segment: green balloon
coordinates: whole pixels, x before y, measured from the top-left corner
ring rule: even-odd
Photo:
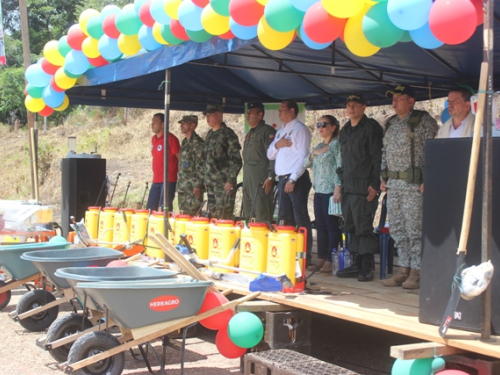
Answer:
[[[387,2],[379,3],[371,7],[365,15],[362,22],[362,30],[367,40],[372,44],[378,47],[385,48],[389,47],[397,43],[400,39],[404,31],[395,26],[390,19],[387,12]]]
[[[28,83],[26,87],[26,90],[28,94],[32,97],[37,99],[42,98],[43,91],[45,87],[38,87],[31,85],[33,84]]]
[[[264,332],[264,328],[261,320],[256,315],[249,312],[241,312],[234,315],[229,322],[228,327],[228,333],[229,337],[234,344],[242,348],[250,348],[255,346],[262,340]]]
[[[80,75],[76,75],[71,73],[64,67],[63,66],[63,70],[66,75],[71,78],[76,78],[80,77]]]
[[[58,42],[58,49],[60,53],[63,57],[67,57],[65,56],[73,49],[68,45],[67,41],[67,37],[66,35],[62,37],[61,37]]]
[[[289,0],[269,0],[265,6],[264,15],[265,19],[271,28],[280,32],[288,32],[293,30],[300,26],[305,14],[294,7]]]
[[[87,30],[89,35],[93,38],[99,40],[104,34],[101,17],[99,14],[99,16],[95,16],[90,18],[87,22]]]
[[[229,10],[229,0],[210,0],[210,4],[215,12],[223,16],[228,16],[230,15]]]
[[[191,40],[195,42],[202,43],[207,41],[213,36],[204,30],[195,31],[187,30],[186,28],[186,33],[190,39]]]
[[[409,32],[410,31],[404,31],[399,41],[400,42],[411,42],[412,40],[411,36]]]
[[[115,22],[116,27],[122,34],[130,36],[135,35],[139,32],[140,27],[142,26],[142,22],[138,16],[135,12],[134,8],[129,8],[123,9],[118,13],[116,17]]]
[[[176,37],[172,33],[169,25],[162,25],[161,28],[161,34],[165,41],[169,43],[169,44],[173,44],[173,45],[182,43],[184,41],[183,40]]]

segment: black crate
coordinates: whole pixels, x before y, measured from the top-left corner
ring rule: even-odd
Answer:
[[[279,312],[266,312],[266,318],[265,335],[264,339],[272,349],[278,349],[287,348],[302,351],[307,351],[300,348],[304,347],[306,350],[311,344],[311,334],[312,312],[303,310],[295,310],[297,311]]]
[[[471,375],[496,375],[500,374],[500,360],[482,356],[477,354],[468,354],[466,355],[456,355],[448,356],[444,357],[446,364],[446,369],[452,369],[461,370],[470,374]]]
[[[282,369],[288,371],[282,374],[299,375],[358,375],[360,374],[336,365],[324,362],[325,361],[316,360],[303,363],[298,363],[282,364],[283,368]]]

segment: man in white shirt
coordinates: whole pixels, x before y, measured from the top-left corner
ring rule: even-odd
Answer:
[[[267,151],[267,157],[271,160],[275,160],[275,172],[279,179],[278,190],[279,209],[278,222],[283,221],[285,225],[299,226],[307,228],[307,259],[310,264],[312,242],[311,229],[311,223],[308,211],[308,197],[312,184],[308,172],[303,165],[303,161],[309,153],[311,138],[311,132],[304,124],[297,119],[298,109],[297,103],[292,100],[286,100],[281,103],[279,110],[279,116],[284,125],[278,130],[274,139]]]
[[[441,127],[437,134],[436,138],[449,138],[472,137],[475,118],[471,111],[471,93],[466,87],[457,87],[450,90],[448,96],[448,109],[451,116]]]

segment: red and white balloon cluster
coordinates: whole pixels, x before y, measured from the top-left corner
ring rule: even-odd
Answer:
[[[297,36],[311,49],[327,48],[337,37],[342,39],[352,54],[363,57],[370,56],[399,42],[413,42],[423,48],[430,49],[446,44],[460,44],[470,38],[478,25],[483,22],[483,0],[138,0],[128,4],[121,9],[113,4],[105,7],[100,11],[87,9],[79,16],[79,23],[71,26],[67,34],[57,41],[49,41],[44,48],[44,57],[27,69],[26,108],[47,117],[54,111],[63,111],[69,104],[65,91],[75,85],[78,78],[89,69],[105,65],[142,51],[153,51],[165,45],[176,45],[188,41],[202,43],[215,36],[224,39],[238,38],[246,41],[257,37],[263,46],[271,50],[280,50],[289,45]]]

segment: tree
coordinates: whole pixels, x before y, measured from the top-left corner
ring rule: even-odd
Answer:
[[[22,122],[26,123],[26,109],[24,105],[24,69],[21,67],[16,67],[12,68],[5,68],[0,71],[0,122],[12,124],[14,118],[19,118]]]

